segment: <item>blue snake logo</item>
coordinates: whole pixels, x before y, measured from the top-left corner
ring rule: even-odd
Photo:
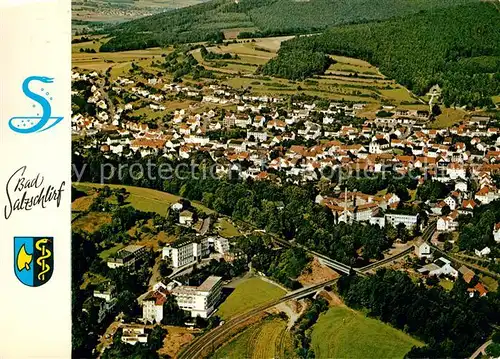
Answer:
[[[44,84],[50,84],[54,82],[53,78],[42,76],[30,76],[23,81],[22,88],[24,95],[39,104],[42,109],[42,114],[40,117],[38,112],[37,116],[25,117],[14,117],[9,120],[9,126],[12,131],[22,134],[26,134],[45,131],[53,127],[61,121],[64,117],[51,117],[52,113],[51,105],[49,101],[52,97],[47,98],[32,91],[29,87],[30,83],[34,81],[38,81]],[[51,94],[47,91],[44,93],[47,97]],[[43,93],[45,91],[43,87],[39,90]],[[32,107],[37,107],[34,103]]]

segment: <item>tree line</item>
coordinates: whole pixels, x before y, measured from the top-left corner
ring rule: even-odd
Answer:
[[[186,172],[167,180],[162,179],[158,176],[151,178],[140,176],[140,166],[128,167],[137,169],[137,173],[125,172],[120,179],[116,171],[110,179],[110,183],[129,185],[156,189],[198,201],[218,212],[244,221],[288,239],[295,239],[297,242],[347,264],[362,264],[372,258],[379,258],[383,250],[391,247],[392,241],[386,235],[385,230],[377,226],[357,224],[353,225],[336,224],[335,218],[330,209],[313,203],[318,191],[313,184],[302,186],[286,183],[280,184],[269,181],[240,180],[237,173],[231,173],[225,178],[219,178],[215,175]],[[72,161],[77,168],[86,168],[80,181],[99,182],[101,178],[101,163],[110,163],[118,169],[118,165],[137,163],[142,164],[142,168],[147,168],[148,161],[158,166],[167,163],[174,168],[181,162],[169,160],[161,156],[150,156],[142,158],[130,158],[115,156],[106,159],[98,149],[92,151],[84,157],[75,154]],[[188,161],[182,163],[195,163],[202,169],[210,167],[214,162],[208,154],[198,153]],[[363,247],[362,256],[357,251]]]
[[[236,2],[232,0],[212,0],[201,4],[165,12],[115,25],[106,26],[97,32],[107,34],[113,38],[101,47],[101,51],[120,51],[183,43],[208,41],[221,42],[224,38],[223,29],[246,28],[255,28],[255,31],[242,33],[240,37],[254,37],[277,36],[314,33],[336,25],[382,20],[416,13],[422,10],[449,7],[469,3],[475,0],[422,0],[416,1],[394,0],[373,0],[369,2],[362,0],[334,1],[330,0],[294,1],[284,0],[248,0]]]
[[[405,358],[423,358],[468,357],[482,344],[486,341],[492,330],[492,325],[498,324],[500,319],[500,299],[498,294],[490,292],[487,297],[470,297],[467,291],[468,284],[460,277],[449,292],[439,287],[428,288],[420,279],[416,284],[405,272],[383,269],[372,276],[366,277],[343,277],[339,279],[338,288],[347,305],[354,308],[368,310],[368,315],[379,319],[424,341],[427,345],[423,347],[415,347],[407,354]]]

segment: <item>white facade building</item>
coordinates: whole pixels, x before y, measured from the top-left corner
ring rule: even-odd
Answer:
[[[431,248],[429,244],[426,242],[424,242],[419,245],[416,246],[416,253],[419,258],[429,258],[432,256],[431,252]]]
[[[180,240],[171,244],[167,246],[162,249],[162,259],[170,258],[173,268],[176,268],[196,262],[199,259],[208,256],[209,252],[209,246],[207,238],[188,239]]]
[[[401,223],[405,225],[405,227],[410,228],[416,226],[418,223],[418,218],[419,218],[418,214],[414,215],[395,214],[391,213],[392,214],[385,214],[385,218],[386,222],[394,226],[395,227],[399,224]]]
[[[176,298],[178,306],[182,309],[191,313],[192,318],[199,316],[205,318],[209,317],[215,309],[220,299],[222,284],[222,277],[210,276],[198,287],[188,286],[180,286],[173,289],[172,293]]]
[[[147,343],[148,339],[148,334],[145,333],[145,327],[143,326],[128,326],[123,328],[123,333],[121,338],[122,342],[129,344],[134,345],[137,343]]]

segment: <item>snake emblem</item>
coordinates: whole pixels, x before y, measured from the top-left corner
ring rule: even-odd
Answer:
[[[52,254],[50,250],[46,248],[45,244],[47,244],[49,240],[45,238],[37,241],[35,245],[36,249],[42,252],[42,256],[38,257],[36,261],[37,264],[41,267],[42,267],[42,271],[38,274],[38,279],[42,281],[45,281],[45,273],[49,272],[51,268],[46,262],[46,259],[50,258]]]
[[[32,91],[29,87],[30,83],[37,81],[43,84],[50,84],[54,82],[54,79],[46,76],[30,76],[25,79],[22,84],[22,90],[25,96],[37,103],[42,107],[42,115],[32,116],[14,117],[9,120],[9,126],[12,131],[22,134],[26,134],[45,131],[51,128],[60,122],[64,117],[52,117],[52,111],[50,101],[53,97],[49,97],[49,100],[42,95],[50,96],[48,91],[41,95]],[[42,86],[41,91],[45,91]],[[37,107],[34,103],[32,107]]]

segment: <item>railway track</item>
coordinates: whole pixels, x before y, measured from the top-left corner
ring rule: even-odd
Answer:
[[[230,333],[241,324],[260,313],[278,304],[313,293],[322,288],[336,282],[339,278],[316,285],[289,293],[281,298],[244,313],[216,328],[202,336],[197,338],[190,346],[186,348],[179,354],[178,359],[195,359],[203,357],[203,352],[212,344],[219,339]],[[321,259],[328,265],[339,272],[350,275],[354,273],[361,276],[367,276],[366,272],[403,257],[407,255],[413,251],[413,246],[395,255],[371,264],[361,268],[354,268],[314,251],[308,249],[300,245],[291,243],[289,241],[275,237],[276,242],[288,247],[296,246],[302,248],[308,253]],[[434,232],[435,228],[435,223],[427,227],[423,235],[424,238],[427,242]]]
[[[310,250],[303,246],[298,244],[291,243],[286,240],[278,238],[274,238],[275,242],[276,242],[288,247],[299,247],[303,249],[308,253],[317,257],[321,259],[334,269],[345,274],[351,274],[357,270],[341,262],[332,259],[327,256],[314,251]]]
[[[392,262],[409,254],[414,250],[414,246],[412,246],[397,254],[392,256],[373,263],[358,269],[359,272],[365,273],[371,270],[375,269],[388,263]]]
[[[287,294],[281,298],[251,310],[234,318],[204,335],[195,339],[195,341],[178,355],[177,359],[195,359],[203,357],[203,352],[219,339],[230,333],[240,325],[247,321],[251,318],[264,311],[278,304],[313,293],[324,287],[335,283],[339,278],[327,281],[320,284],[298,290]]]

